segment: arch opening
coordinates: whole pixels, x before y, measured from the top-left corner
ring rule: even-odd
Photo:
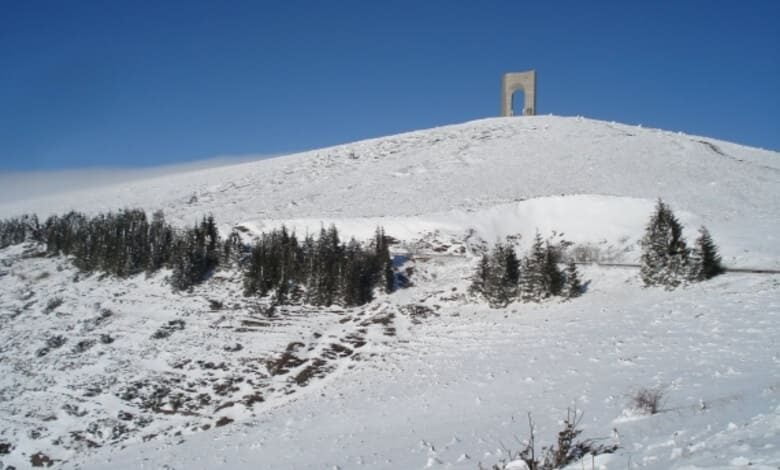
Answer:
[[[511,100],[511,115],[525,115],[525,93],[523,89],[517,89],[512,93]]]

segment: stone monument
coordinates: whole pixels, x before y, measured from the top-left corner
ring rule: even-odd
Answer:
[[[531,71],[507,73],[503,75],[502,84],[502,116],[511,116],[515,115],[512,105],[512,99],[515,92],[522,89],[524,95],[524,102],[521,115],[535,115],[536,105],[535,94],[535,87],[536,77],[535,70],[529,70]]]

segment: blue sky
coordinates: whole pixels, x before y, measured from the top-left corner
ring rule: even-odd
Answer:
[[[0,17],[0,171],[165,165],[222,155],[277,154],[497,115],[500,109],[500,76],[505,72],[536,68],[538,75],[537,111],[541,114],[578,115],[698,134],[776,150],[780,149],[780,1],[619,1],[611,2],[453,1],[339,1],[123,2],[3,1]]]

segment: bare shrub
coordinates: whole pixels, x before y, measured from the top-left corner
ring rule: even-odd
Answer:
[[[542,447],[537,455],[535,437],[535,427],[530,413],[528,414],[529,436],[522,449],[514,453],[507,449],[508,458],[492,466],[490,470],[504,470],[510,468],[522,468],[523,462],[528,470],[555,470],[576,462],[588,455],[594,456],[613,453],[618,449],[618,444],[609,445],[599,444],[594,439],[579,439],[581,432],[580,425],[583,415],[576,410],[569,408],[564,423],[564,427],[558,434],[556,444],[549,447]],[[480,469],[484,468],[480,465]]]
[[[630,403],[633,409],[634,409],[648,415],[653,415],[658,413],[663,402],[665,393],[663,389],[659,387],[654,388],[641,388],[630,396]]]

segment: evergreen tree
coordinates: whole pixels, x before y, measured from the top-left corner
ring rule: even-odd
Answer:
[[[497,242],[491,252],[482,257],[472,278],[472,282],[469,289],[472,294],[484,297],[492,307],[496,308],[505,306],[515,299],[517,295],[517,285],[519,277],[519,263],[513,247]]]
[[[315,286],[314,299],[314,304],[328,306],[333,304],[338,300],[339,290],[339,281],[342,275],[343,263],[342,256],[343,252],[336,227],[332,224],[327,230],[323,229],[317,242],[317,248],[316,253],[317,259],[315,267],[317,274],[317,285]]]
[[[517,286],[519,279],[519,263],[513,247],[497,242],[491,255],[489,283],[489,287],[487,291],[487,297],[492,306],[497,307],[505,306],[515,299],[517,292]]]
[[[507,245],[503,253],[503,284],[509,289],[516,290],[520,277],[520,262],[513,247],[511,245]]]
[[[191,231],[187,231],[183,236],[176,237],[173,247],[170,261],[172,270],[170,282],[172,286],[175,290],[185,290],[191,287],[195,282],[193,273],[195,270],[192,253],[192,249],[194,245],[194,235]]]
[[[374,282],[382,287],[383,291],[390,294],[395,288],[395,274],[393,268],[392,258],[389,251],[389,244],[388,239],[382,227],[377,227],[373,241],[374,251],[372,263],[377,278]]]
[[[642,251],[640,262],[640,274],[645,286],[661,285],[671,289],[684,281],[688,270],[689,252],[682,234],[682,226],[674,215],[671,209],[659,198],[656,208],[646,229],[646,233],[641,241]]]
[[[489,254],[484,254],[480,259],[474,274],[471,279],[471,283],[469,287],[469,291],[472,295],[485,296],[488,290],[488,286],[490,282],[491,274],[491,264]]]
[[[511,245],[504,245],[498,242],[493,257],[493,264],[497,270],[491,279],[498,284],[494,296],[496,304],[505,306],[516,299],[518,292],[518,284],[520,277],[520,264],[515,251]]]
[[[139,273],[145,269],[149,262],[150,253],[149,232],[149,225],[144,210],[135,209],[124,211],[118,215],[119,220],[123,220],[126,227],[121,243],[125,246],[126,253],[125,263],[120,275],[127,276]]]
[[[724,269],[721,263],[721,258],[718,252],[717,247],[711,237],[706,227],[702,226],[699,230],[699,236],[696,240],[695,245],[691,253],[690,273],[689,278],[693,281],[701,281],[709,279],[723,273]]]
[[[371,274],[373,270],[371,268],[370,263],[363,259],[363,254],[359,244],[353,237],[343,250],[344,255],[340,283],[340,298],[344,306],[363,304],[373,299],[371,290],[372,284]]]
[[[250,255],[248,267],[244,277],[244,295],[255,295],[264,296],[268,291],[265,279],[265,271],[266,247],[264,241],[265,235],[252,247]]]
[[[568,263],[564,273],[564,282],[562,291],[562,295],[566,298],[569,299],[577,297],[581,295],[583,290],[583,287],[580,280],[579,272],[573,259],[568,262]]]
[[[148,238],[149,248],[149,256],[146,268],[147,272],[154,272],[169,264],[173,247],[173,230],[165,221],[163,211],[159,210],[153,214],[151,223],[149,227],[149,234]]]
[[[220,255],[219,251],[221,242],[216,224],[213,215],[210,214],[202,220],[200,229],[203,235],[203,245],[201,249],[203,250],[203,271],[206,272],[214,270],[217,266],[219,262]]]
[[[187,229],[181,234],[176,236],[171,261],[171,266],[173,270],[171,281],[172,286],[177,290],[187,289],[193,285],[203,281],[219,266],[220,240],[213,217],[209,216],[202,219],[200,223],[191,228]]]
[[[548,254],[540,234],[537,231],[533,244],[529,253],[523,260],[522,265],[522,274],[520,280],[520,294],[524,300],[538,302],[549,296],[549,279],[546,272]]]
[[[560,295],[563,287],[564,278],[558,266],[560,260],[560,256],[557,250],[548,241],[545,245],[544,271],[545,291],[545,296],[555,296]]]

